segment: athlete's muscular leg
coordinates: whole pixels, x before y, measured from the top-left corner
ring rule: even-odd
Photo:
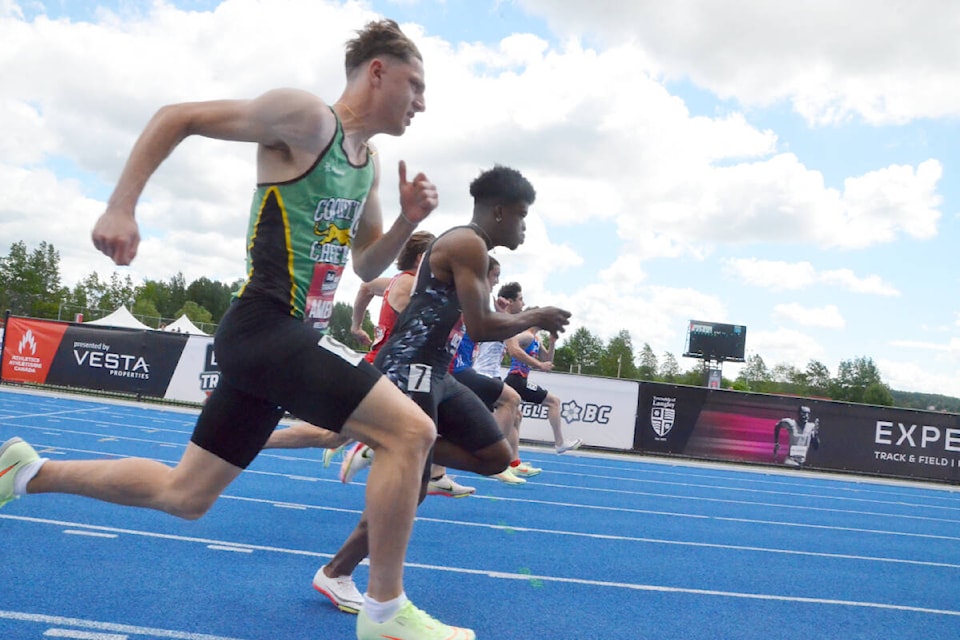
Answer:
[[[504,384],[499,398],[494,408],[494,417],[503,432],[512,452],[512,459],[517,459],[519,455],[519,422],[521,398],[517,392],[509,386]]]
[[[369,551],[368,536],[368,517],[365,509],[358,524],[328,564],[322,568],[326,576],[332,578],[348,575],[352,575],[357,566],[367,557]],[[418,504],[421,503],[427,494],[427,483],[422,481]]]
[[[317,448],[334,449],[350,441],[350,438],[339,433],[304,422],[298,422],[288,427],[278,429],[272,433],[264,448],[282,448],[286,449]]]
[[[555,440],[555,444],[559,446],[563,444],[564,440],[561,423],[561,406],[560,399],[549,391],[543,403],[548,407],[548,421],[552,429]]]
[[[439,437],[434,446],[434,460],[438,460],[447,466],[486,475],[492,475],[503,470],[510,463],[509,447],[504,439],[473,453]],[[367,557],[369,549],[369,515],[371,508],[369,503],[358,524],[328,564],[323,567],[324,574],[332,578],[352,574],[358,565]],[[427,483],[422,481],[417,505],[426,497]],[[368,588],[368,592],[374,599],[378,599]],[[380,454],[374,456],[375,463]],[[371,561],[371,582],[373,569]],[[367,483],[369,493],[370,479]]]
[[[187,519],[197,519],[205,513],[229,484],[243,470],[190,442],[178,465],[172,468],[157,461],[139,458],[128,458],[115,460],[47,461],[27,486],[28,493],[41,493],[52,492],[79,495],[123,505],[151,508]]]
[[[469,451],[465,448],[441,437],[437,439],[434,451],[434,461],[445,466],[482,475],[489,476],[499,473],[505,469],[514,458],[509,445],[505,439],[476,451]]]
[[[429,450],[436,436],[434,425],[427,414],[386,378],[381,378],[355,410],[344,426],[343,433],[369,445],[375,453],[366,484],[366,527],[369,541],[370,575],[367,592],[374,600],[385,602],[399,596],[403,590],[403,563],[412,528],[418,501],[418,489]]]

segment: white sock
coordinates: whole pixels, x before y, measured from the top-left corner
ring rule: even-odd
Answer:
[[[398,597],[386,602],[378,602],[365,593],[364,598],[363,610],[366,616],[373,622],[377,624],[381,624],[391,619],[408,600],[404,592]]]
[[[26,487],[30,480],[32,480],[42,466],[48,459],[44,458],[40,458],[24,466],[15,473],[14,480],[14,495],[19,496],[27,495]]]

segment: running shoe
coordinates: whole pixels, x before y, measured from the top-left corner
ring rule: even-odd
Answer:
[[[322,566],[316,573],[312,582],[313,587],[319,592],[324,595],[341,611],[352,614],[357,614],[362,606],[363,598],[350,575],[339,576],[334,578],[326,577]]]
[[[560,445],[556,445],[556,454],[562,454],[568,451],[575,450],[579,448],[583,442],[580,438],[572,440],[568,440],[564,442]]]
[[[375,623],[367,617],[365,610],[361,609],[357,622],[357,640],[475,640],[476,636],[472,630],[463,628],[453,627],[442,623],[416,607],[408,600],[392,619],[380,624]]]
[[[527,462],[521,462],[520,464],[511,468],[512,473],[517,477],[526,478],[532,477],[538,475],[542,472],[542,469],[534,467]]]
[[[428,495],[441,495],[454,498],[459,498],[466,497],[475,493],[476,489],[472,487],[461,485],[456,482],[449,475],[445,474],[441,478],[434,480],[430,480],[428,484]]]
[[[340,470],[340,479],[342,483],[349,483],[358,473],[372,464],[373,454],[373,450],[362,442],[358,442],[345,453]]]
[[[14,482],[17,472],[26,465],[39,459],[39,456],[33,448],[19,437],[15,437],[6,441],[0,448],[0,507],[19,497],[14,492]]]
[[[526,483],[526,480],[515,475],[509,466],[507,469],[493,476],[495,478],[508,485],[518,485]]]
[[[333,460],[338,455],[343,456],[346,447],[353,445],[353,442],[349,442],[337,447],[325,449],[322,458],[323,467],[328,468]]]

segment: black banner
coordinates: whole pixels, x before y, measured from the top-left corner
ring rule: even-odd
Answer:
[[[817,400],[642,382],[638,412],[638,429],[635,439],[636,448],[643,451],[683,455],[696,458],[761,463],[953,482],[960,482],[960,415]]]
[[[65,332],[54,357],[46,380],[48,384],[79,387],[163,398],[188,338],[186,334],[118,328],[94,328],[87,325],[71,325]]]

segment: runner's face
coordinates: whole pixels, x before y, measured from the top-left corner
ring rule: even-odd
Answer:
[[[528,204],[524,202],[518,202],[507,205],[499,205],[498,207],[501,218],[503,244],[511,250],[515,249],[521,245],[525,239],[525,218],[528,212]]]
[[[492,291],[499,282],[500,274],[500,266],[494,266],[488,273],[488,283]]]
[[[424,72],[422,62],[416,58],[406,61],[386,56],[380,69],[381,86],[384,92],[384,99],[387,122],[385,132],[395,135],[402,135],[416,114],[425,110],[425,89]]]

